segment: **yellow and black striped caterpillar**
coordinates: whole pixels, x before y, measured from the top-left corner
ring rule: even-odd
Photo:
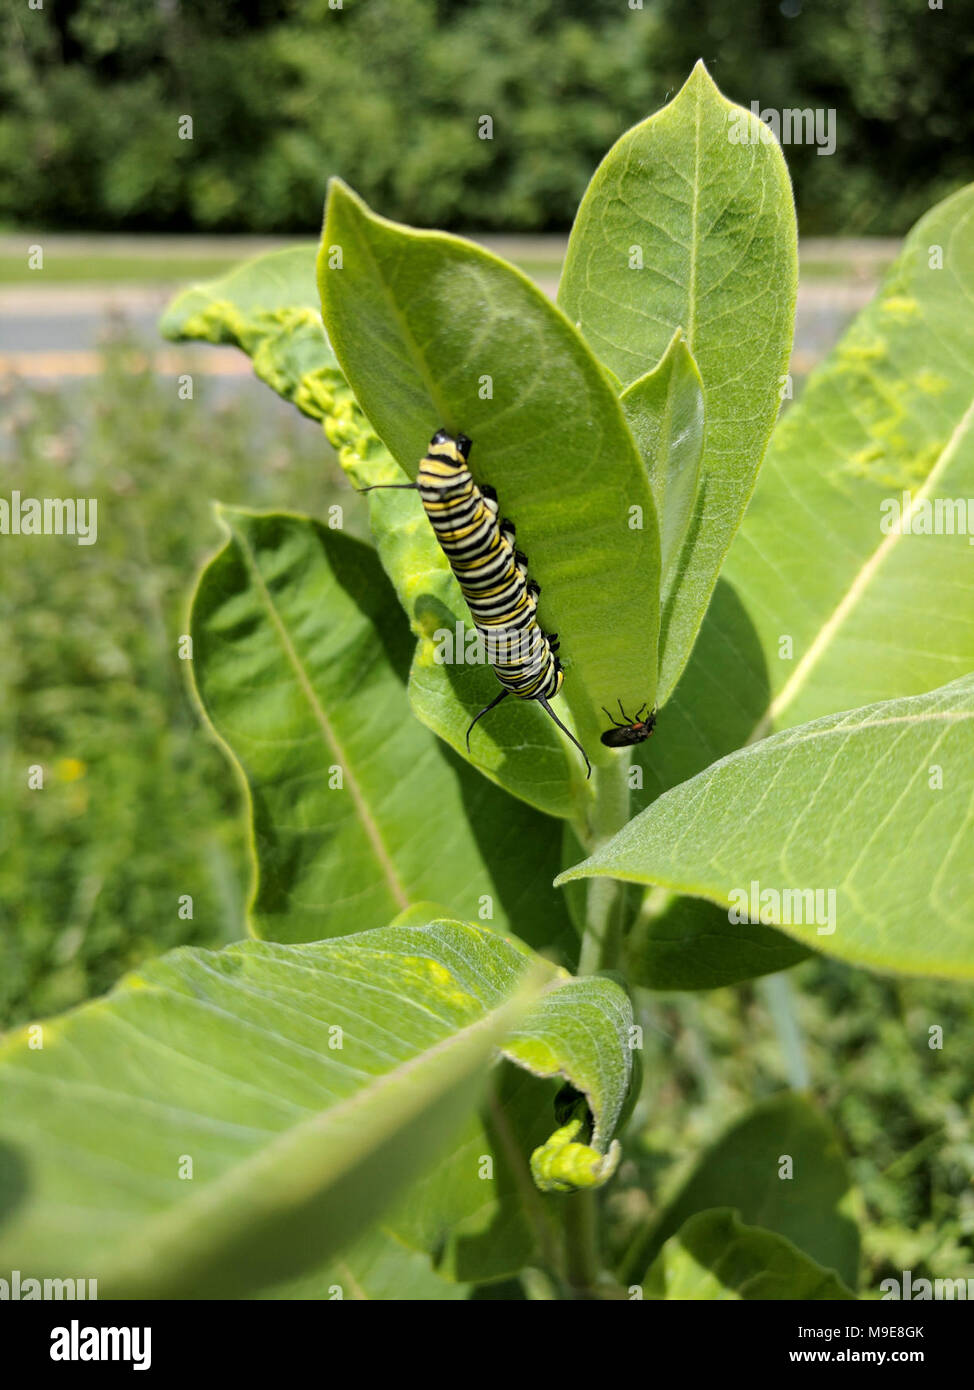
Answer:
[[[434,435],[420,465],[416,483],[383,485],[417,490],[440,545],[458,581],[474,623],[486,645],[488,659],[503,689],[472,721],[466,733],[468,752],[470,733],[480,718],[509,695],[536,701],[581,752],[589,776],[592,768],[582,747],[553,711],[548,701],[561,689],[564,676],[558,653],[557,633],[545,634],[536,617],[540,587],[528,578],[527,557],[514,547],[515,529],[510,520],[499,518],[496,491],[476,484],[466,463],[472,443],[465,435],[452,436],[440,428]]]

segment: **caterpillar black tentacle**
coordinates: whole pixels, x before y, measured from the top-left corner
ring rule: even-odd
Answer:
[[[470,751],[470,735],[472,730],[480,718],[504,700],[511,692],[504,688],[494,699],[477,714],[469,726],[466,732],[466,743],[468,754]]]
[[[544,695],[535,697],[537,701],[557,726],[578,749],[584,759],[587,771],[586,775],[587,779],[591,776],[591,764],[583,747],[557,716]],[[559,664],[558,669],[559,676],[563,673]]]

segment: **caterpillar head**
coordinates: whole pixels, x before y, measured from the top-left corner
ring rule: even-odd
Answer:
[[[466,462],[473,442],[465,435],[459,434],[455,437],[441,427],[436,432],[430,442],[429,453],[437,458],[446,459],[460,465]]]

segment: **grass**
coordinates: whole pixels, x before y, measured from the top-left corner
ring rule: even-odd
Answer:
[[[42,270],[31,270],[26,263],[26,257],[0,254],[0,285],[36,285],[43,288],[46,284],[113,285],[120,283],[146,285],[177,285],[184,282],[213,278],[225,273],[237,262],[235,257],[163,257],[90,255],[86,256],[46,254]]]
[[[193,239],[174,238],[170,250],[159,250],[167,241],[155,237],[140,250],[138,237],[124,239],[127,250],[117,255],[113,243],[93,241],[93,248],[82,252],[67,246],[60,251],[56,237],[48,243],[40,236],[45,252],[43,271],[28,268],[26,250],[16,253],[0,248],[0,285],[76,284],[80,286],[117,284],[176,285],[217,277],[239,262],[242,253],[229,247],[225,254],[194,249]],[[842,240],[835,240],[831,254],[816,253],[802,259],[801,271],[803,282],[857,280],[881,270],[895,257],[894,244],[887,253],[864,260],[844,253]],[[556,281],[561,271],[562,257],[531,254],[531,237],[518,238],[518,252],[512,257],[521,270],[534,278]],[[3,238],[9,247],[11,236]]]
[[[44,287],[49,284],[104,285],[128,284],[147,285],[175,285],[222,276],[240,261],[238,257],[176,256],[168,257],[92,255],[87,256],[46,254],[42,270],[30,270],[24,257],[0,253],[0,284]],[[561,260],[520,258],[516,262],[525,273],[533,277],[558,279],[561,268]]]
[[[559,279],[563,262],[559,259],[535,259],[528,257],[518,257],[512,262],[527,275],[533,278],[544,279]]]
[[[829,259],[814,257],[802,258],[800,262],[800,275],[802,283],[847,281],[860,282],[864,279],[872,279],[882,274],[895,259],[895,251],[891,250],[887,256],[873,258],[867,262],[843,258]]]

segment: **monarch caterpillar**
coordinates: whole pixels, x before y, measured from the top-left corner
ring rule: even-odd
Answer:
[[[536,701],[582,754],[589,778],[592,767],[584,749],[553,711],[548,701],[560,691],[565,676],[558,655],[557,633],[544,633],[536,617],[540,587],[528,578],[526,556],[515,548],[515,526],[500,515],[495,489],[477,486],[466,464],[472,441],[462,434],[453,437],[441,427],[433,436],[426,454],[421,461],[416,483],[375,485],[417,490],[437,539],[458,582],[478,632],[487,640],[488,659],[503,689],[473,720],[465,733],[468,753],[473,726],[511,693],[521,699]],[[500,647],[502,660],[491,657]]]
[[[631,719],[625,714],[620,699],[619,706],[623,722],[616,721],[611,713],[603,706],[603,710],[614,726],[601,734],[600,741],[605,745],[611,747],[626,747],[642,742],[652,734],[656,723],[656,712],[655,708],[644,720],[640,717],[646,707],[645,703],[637,710],[635,718]]]

